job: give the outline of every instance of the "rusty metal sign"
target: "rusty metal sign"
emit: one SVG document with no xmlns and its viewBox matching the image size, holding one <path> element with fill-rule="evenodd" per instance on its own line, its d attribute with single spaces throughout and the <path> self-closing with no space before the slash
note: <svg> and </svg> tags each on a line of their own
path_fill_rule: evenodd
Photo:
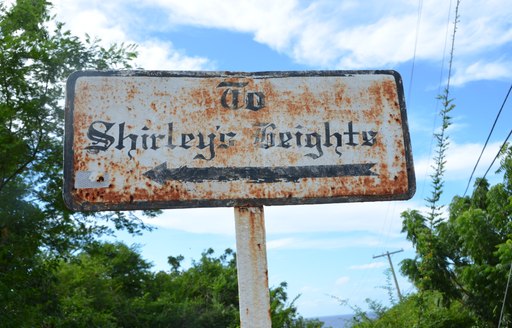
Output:
<svg viewBox="0 0 512 328">
<path fill-rule="evenodd" d="M 64 168 L 64 196 L 67 206 L 75 210 L 117 210 L 193 207 L 274 205 L 410 199 L 415 191 L 415 180 L 401 76 L 395 71 L 325 71 L 244 73 L 234 72 L 130 71 L 86 71 L 73 73 L 67 81 Z"/>
</svg>

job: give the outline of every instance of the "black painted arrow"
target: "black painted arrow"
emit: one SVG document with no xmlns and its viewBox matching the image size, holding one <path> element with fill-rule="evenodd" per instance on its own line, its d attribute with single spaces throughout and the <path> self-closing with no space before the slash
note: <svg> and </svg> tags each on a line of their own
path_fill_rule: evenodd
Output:
<svg viewBox="0 0 512 328">
<path fill-rule="evenodd" d="M 221 182 L 239 180 L 248 180 L 253 183 L 293 182 L 297 182 L 300 178 L 322 178 L 346 176 L 375 176 L 376 174 L 370 170 L 376 163 L 362 164 L 328 165 L 310 166 L 274 167 L 220 167 L 198 168 L 192 168 L 185 166 L 174 169 L 167 169 L 167 161 L 142 174 L 146 177 L 158 183 L 163 184 L 168 180 L 172 180 L 184 182 L 193 182 L 216 181 Z"/>
</svg>

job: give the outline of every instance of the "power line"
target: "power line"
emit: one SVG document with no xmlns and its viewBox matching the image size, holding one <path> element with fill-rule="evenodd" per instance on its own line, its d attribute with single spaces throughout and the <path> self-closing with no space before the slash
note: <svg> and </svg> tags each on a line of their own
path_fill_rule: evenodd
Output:
<svg viewBox="0 0 512 328">
<path fill-rule="evenodd" d="M 492 134 L 496 124 L 508 98 L 510 93 L 512 89 L 512 83 L 507 93 L 499 111 L 497 115 L 490 131 L 484 145 L 482 150 L 475 165 L 471 174 L 463 196 L 463 197 L 467 195 L 466 194 L 469 188 L 472 179 L 476 169 L 480 161 L 484 151 Z"/>
<path fill-rule="evenodd" d="M 440 132 L 434 135 L 437 140 L 437 148 L 433 166 L 434 172 L 431 176 L 432 180 L 432 190 L 431 197 L 425 199 L 430 209 L 429 217 L 432 225 L 435 219 L 435 218 L 441 215 L 440 211 L 444 205 L 438 205 L 442 192 L 442 187 L 444 183 L 443 177 L 445 172 L 445 155 L 448 144 L 448 136 L 446 135 L 447 129 L 450 124 L 450 118 L 447 114 L 456 106 L 450 104 L 451 100 L 449 95 L 455 46 L 455 41 L 457 29 L 457 24 L 459 21 L 459 13 L 460 0 L 457 0 L 455 10 L 454 22 L 451 46 L 447 81 L 444 93 L 443 95 L 438 97 L 442 100 L 443 109 L 441 110 L 442 118 L 441 128 Z"/>
<path fill-rule="evenodd" d="M 441 91 L 441 87 L 443 79 L 443 74 L 445 66 L 447 45 L 448 41 L 451 18 L 452 0 L 450 0 L 449 4 L 446 24 L 446 28 L 442 59 L 441 63 L 441 67 L 439 79 L 439 85 L 437 93 L 439 95 Z M 437 123 L 438 114 L 439 108 L 439 104 L 440 100 L 437 98 L 435 106 L 435 112 L 433 125 L 432 130 L 432 136 L 430 141 L 428 157 L 427 157 L 429 161 L 426 167 L 425 172 L 425 176 L 427 176 L 428 171 L 430 167 L 430 160 L 432 153 L 433 144 L 434 138 L 434 133 Z M 424 195 L 425 186 L 427 179 L 423 179 L 423 182 L 421 190 L 421 194 Z"/>
<path fill-rule="evenodd" d="M 418 12 L 416 28 L 415 40 L 413 53 L 413 57 L 411 70 L 411 74 L 409 84 L 409 92 L 408 97 L 410 102 L 412 89 L 413 80 L 415 65 L 416 56 L 417 50 L 417 46 L 419 37 L 419 33 L 421 21 L 422 12 L 423 4 L 423 0 L 418 0 Z"/>
<path fill-rule="evenodd" d="M 499 322 L 498 328 L 502 327 L 501 326 L 502 321 L 504 313 L 505 306 L 506 300 L 507 295 L 510 283 L 512 272 L 512 263 L 511 263 L 507 281 L 506 289 L 505 290 L 504 297 L 501 310 Z"/>
<path fill-rule="evenodd" d="M 508 141 L 508 140 L 512 134 L 512 129 L 511 129 L 508 135 L 503 143 L 500 147 L 497 153 L 492 162 L 486 171 L 483 177 L 479 182 L 475 189 L 479 187 L 482 182 L 485 178 L 487 174 L 490 170 L 491 168 L 494 164 L 497 158 L 498 158 L 505 146 Z"/>
</svg>

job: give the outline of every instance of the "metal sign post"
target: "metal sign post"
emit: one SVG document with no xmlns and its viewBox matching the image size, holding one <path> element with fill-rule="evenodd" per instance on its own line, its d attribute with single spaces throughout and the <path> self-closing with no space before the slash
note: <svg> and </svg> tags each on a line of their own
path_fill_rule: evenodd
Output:
<svg viewBox="0 0 512 328">
<path fill-rule="evenodd" d="M 410 199 L 415 191 L 415 178 L 401 75 L 393 70 L 374 71 L 226 72 L 166 71 L 87 71 L 74 73 L 67 79 L 66 92 L 63 196 L 67 207 L 77 211 L 132 210 L 194 207 L 235 207 L 241 317 L 243 327 L 270 327 L 268 287 L 263 206 Z"/>
<path fill-rule="evenodd" d="M 241 328 L 271 328 L 270 307 L 270 300 L 268 284 L 268 275 L 266 251 L 266 241 L 264 215 L 263 205 L 256 207 L 235 207 L 235 216 L 237 259 L 239 299 Z"/>
</svg>

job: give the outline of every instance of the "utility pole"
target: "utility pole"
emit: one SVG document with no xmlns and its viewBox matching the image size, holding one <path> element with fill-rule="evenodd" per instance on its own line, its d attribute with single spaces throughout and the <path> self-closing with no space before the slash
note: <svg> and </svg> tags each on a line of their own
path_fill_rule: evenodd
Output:
<svg viewBox="0 0 512 328">
<path fill-rule="evenodd" d="M 390 255 L 397 254 L 395 253 L 403 252 L 403 249 L 396 251 L 389 253 L 391 252 L 386 251 L 386 253 L 380 255 L 374 256 L 373 255 L 373 259 L 379 258 L 380 257 L 387 256 L 390 266 L 391 270 L 394 280 L 398 296 L 399 300 L 402 301 L 402 296 L 399 287 L 398 283 L 394 269 L 391 259 Z"/>
</svg>

